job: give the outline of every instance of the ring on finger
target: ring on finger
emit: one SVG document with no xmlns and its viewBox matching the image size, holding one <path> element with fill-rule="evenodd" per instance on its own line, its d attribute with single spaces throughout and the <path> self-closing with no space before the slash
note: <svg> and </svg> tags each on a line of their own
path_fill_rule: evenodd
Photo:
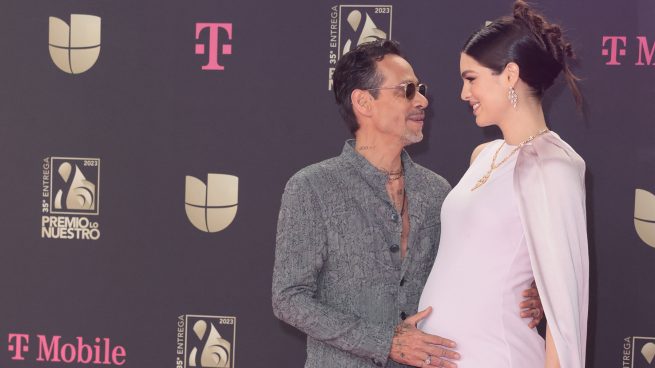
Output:
<svg viewBox="0 0 655 368">
<path fill-rule="evenodd" d="M 426 365 L 430 365 L 431 363 L 431 355 L 428 355 L 424 362 L 425 362 Z"/>
</svg>

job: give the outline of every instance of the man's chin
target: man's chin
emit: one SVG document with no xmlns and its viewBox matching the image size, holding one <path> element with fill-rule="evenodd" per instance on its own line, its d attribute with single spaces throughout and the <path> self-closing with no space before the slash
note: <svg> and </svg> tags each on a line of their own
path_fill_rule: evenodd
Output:
<svg viewBox="0 0 655 368">
<path fill-rule="evenodd" d="M 422 132 L 418 133 L 408 133 L 404 135 L 405 146 L 406 146 L 418 143 L 422 141 L 424 136 Z"/>
</svg>

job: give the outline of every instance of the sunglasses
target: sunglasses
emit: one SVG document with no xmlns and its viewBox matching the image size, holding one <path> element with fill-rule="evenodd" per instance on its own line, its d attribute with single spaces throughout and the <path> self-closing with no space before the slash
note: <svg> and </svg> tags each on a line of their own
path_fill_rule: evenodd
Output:
<svg viewBox="0 0 655 368">
<path fill-rule="evenodd" d="M 425 97 L 427 92 L 427 85 L 423 84 L 417 84 L 413 82 L 402 84 L 396 86 L 388 87 L 382 87 L 366 89 L 367 90 L 371 90 L 394 89 L 404 89 L 405 99 L 412 100 L 415 96 L 417 91 Z"/>
</svg>

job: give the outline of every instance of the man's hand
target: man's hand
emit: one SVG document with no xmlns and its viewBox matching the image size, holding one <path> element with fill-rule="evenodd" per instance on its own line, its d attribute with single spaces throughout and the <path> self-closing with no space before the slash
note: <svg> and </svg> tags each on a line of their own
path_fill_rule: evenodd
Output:
<svg viewBox="0 0 655 368">
<path fill-rule="evenodd" d="M 424 333 L 416 327 L 418 322 L 428 316 L 431 312 L 433 308 L 429 307 L 424 310 L 414 315 L 408 317 L 396 327 L 391 346 L 391 350 L 389 355 L 391 359 L 399 363 L 419 367 L 437 367 L 456 368 L 457 365 L 449 361 L 459 359 L 460 355 L 456 352 L 445 348 L 455 348 L 455 342 L 449 340 L 441 337 Z"/>
<path fill-rule="evenodd" d="M 522 294 L 526 299 L 520 303 L 520 307 L 521 311 L 520 316 L 524 318 L 531 317 L 533 318 L 529 325 L 530 328 L 534 328 L 540 323 L 544 316 L 543 308 L 535 282 L 533 280 L 532 287 L 524 291 Z"/>
</svg>

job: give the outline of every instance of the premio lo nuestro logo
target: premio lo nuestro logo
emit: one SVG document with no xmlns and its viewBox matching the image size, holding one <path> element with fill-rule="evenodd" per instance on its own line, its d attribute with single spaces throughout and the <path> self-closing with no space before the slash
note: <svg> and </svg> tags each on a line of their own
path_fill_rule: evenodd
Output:
<svg viewBox="0 0 655 368">
<path fill-rule="evenodd" d="M 49 48 L 51 59 L 58 68 L 67 73 L 72 74 L 80 74 L 90 69 L 98 59 L 100 51 L 101 35 L 101 18 L 93 15 L 76 14 L 72 14 L 70 18 L 70 25 L 63 20 L 55 17 L 49 17 Z"/>
<path fill-rule="evenodd" d="M 327 89 L 332 90 L 332 76 L 334 72 L 334 67 L 341 56 L 361 44 L 379 39 L 390 39 L 392 27 L 392 5 L 336 5 L 331 8 L 330 19 L 329 66 L 328 73 L 329 80 Z"/>
<path fill-rule="evenodd" d="M 235 368 L 235 360 L 236 317 L 226 316 L 186 315 L 180 315 L 177 321 L 177 347 L 176 368 L 198 367 L 203 368 Z"/>
<path fill-rule="evenodd" d="M 640 189 L 636 189 L 635 196 L 635 205 L 634 222 L 636 231 L 640 238 L 647 244 L 655 248 L 655 195 L 645 190 Z"/>
<path fill-rule="evenodd" d="M 652 368 L 655 364 L 653 364 L 655 361 L 655 337 L 649 337 L 636 336 L 632 337 L 626 337 L 623 342 L 622 357 L 622 368 Z"/>
<path fill-rule="evenodd" d="M 42 238 L 98 240 L 100 236 L 100 229 L 95 217 L 99 215 L 100 163 L 100 158 L 49 157 L 42 160 L 42 225 L 41 234 Z"/>
<path fill-rule="evenodd" d="M 231 175 L 211 173 L 207 175 L 207 184 L 197 178 L 192 176 L 186 176 L 185 191 L 185 208 L 188 219 L 196 228 L 202 231 L 212 233 L 223 230 L 231 224 L 236 215 L 238 204 L 238 177 Z"/>
</svg>

